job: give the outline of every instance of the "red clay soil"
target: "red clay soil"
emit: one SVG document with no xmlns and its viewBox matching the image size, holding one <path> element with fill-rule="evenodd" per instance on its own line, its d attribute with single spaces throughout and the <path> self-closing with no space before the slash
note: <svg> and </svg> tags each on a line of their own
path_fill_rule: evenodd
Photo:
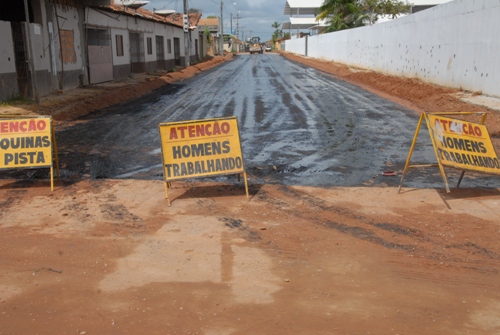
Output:
<svg viewBox="0 0 500 335">
<path fill-rule="evenodd" d="M 161 180 L 85 180 L 57 182 L 52 193 L 49 181 L 0 180 L 0 334 L 79 335 L 166 334 L 233 335 L 263 334 L 327 335 L 367 334 L 378 335 L 464 334 L 485 335 L 500 334 L 500 193 L 498 189 L 455 189 L 449 194 L 440 189 L 403 189 L 401 193 L 391 187 L 323 188 L 254 184 L 250 175 L 250 200 L 241 184 L 194 182 L 175 182 L 169 191 L 172 207 L 166 203 L 164 185 Z M 44 98 L 42 104 L 1 108 L 0 113 L 53 114 L 60 127 L 81 115 L 146 94 L 174 80 L 182 80 L 231 56 L 174 73 L 144 76 L 126 81 L 79 89 Z M 333 63 L 286 55 L 292 59 L 328 72 L 421 112 L 458 111 L 488 111 L 487 124 L 493 134 L 499 135 L 498 113 L 459 101 L 453 90 L 349 68 Z"/>
</svg>

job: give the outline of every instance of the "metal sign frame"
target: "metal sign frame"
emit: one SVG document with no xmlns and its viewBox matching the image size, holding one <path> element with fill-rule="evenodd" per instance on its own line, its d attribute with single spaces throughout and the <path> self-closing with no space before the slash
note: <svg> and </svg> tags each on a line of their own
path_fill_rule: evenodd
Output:
<svg viewBox="0 0 500 335">
<path fill-rule="evenodd" d="M 444 167 L 446 167 L 463 170 L 462 171 L 456 187 L 458 188 L 464 176 L 466 170 L 498 175 L 500 175 L 500 173 L 492 172 L 490 171 L 486 172 L 478 168 L 466 167 L 462 165 L 458 167 L 452 164 L 448 164 L 442 160 L 442 157 L 439 151 L 440 150 L 439 145 L 436 141 L 437 134 L 435 132 L 433 125 L 430 124 L 429 116 L 441 116 L 446 117 L 446 116 L 469 115 L 480 115 L 481 117 L 480 125 L 483 126 L 487 115 L 485 112 L 443 112 L 439 113 L 421 113 L 417 126 L 407 158 L 405 166 L 402 175 L 398 190 L 398 193 L 400 193 L 404 179 L 408 169 L 413 168 L 438 167 L 443 179 L 447 193 L 450 193 L 450 190 L 446 173 Z M 435 155 L 437 159 L 437 163 L 427 164 L 410 165 L 410 161 L 414 150 L 421 126 L 424 121 L 425 120 L 429 133 Z M 453 119 L 458 123 L 478 124 L 471 122 L 457 119 Z M 491 143 L 491 140 L 486 130 L 485 138 Z M 493 153 L 496 156 L 495 148 L 491 145 Z"/>
</svg>

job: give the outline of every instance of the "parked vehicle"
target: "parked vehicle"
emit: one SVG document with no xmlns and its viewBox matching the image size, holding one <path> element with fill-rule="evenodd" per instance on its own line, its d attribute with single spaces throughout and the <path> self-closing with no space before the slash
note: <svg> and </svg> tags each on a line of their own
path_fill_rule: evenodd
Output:
<svg viewBox="0 0 500 335">
<path fill-rule="evenodd" d="M 268 52 L 272 51 L 272 47 L 270 45 L 266 45 L 265 50 L 267 52 Z"/>
</svg>

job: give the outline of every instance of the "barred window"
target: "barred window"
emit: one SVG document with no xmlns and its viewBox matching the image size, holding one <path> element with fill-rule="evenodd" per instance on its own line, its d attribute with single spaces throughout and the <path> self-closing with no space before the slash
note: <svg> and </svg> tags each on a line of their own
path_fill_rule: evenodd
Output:
<svg viewBox="0 0 500 335">
<path fill-rule="evenodd" d="M 87 30 L 88 45 L 97 46 L 109 46 L 110 44 L 110 38 L 109 31 L 105 29 L 89 28 Z"/>
</svg>

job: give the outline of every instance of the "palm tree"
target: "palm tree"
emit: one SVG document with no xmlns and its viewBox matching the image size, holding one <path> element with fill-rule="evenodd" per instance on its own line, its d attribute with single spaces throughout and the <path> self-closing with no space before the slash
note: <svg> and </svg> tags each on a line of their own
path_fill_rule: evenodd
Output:
<svg viewBox="0 0 500 335">
<path fill-rule="evenodd" d="M 389 15 L 394 19 L 400 14 L 409 12 L 410 6 L 407 0 L 325 0 L 323 4 L 320 8 L 320 13 L 317 17 L 317 20 L 326 19 L 329 25 L 325 32 L 329 32 L 358 27 L 365 25 L 367 23 L 373 24 L 377 19 L 379 15 Z"/>
<path fill-rule="evenodd" d="M 282 33 L 282 32 L 279 28 L 281 24 L 277 22 L 274 22 L 272 25 L 272 26 L 275 30 L 272 37 L 273 43 L 274 43 L 277 38 L 281 37 Z"/>
<path fill-rule="evenodd" d="M 272 25 L 272 26 L 275 30 L 275 34 L 278 35 L 279 31 L 279 26 L 280 28 L 281 23 L 275 22 Z"/>
</svg>

